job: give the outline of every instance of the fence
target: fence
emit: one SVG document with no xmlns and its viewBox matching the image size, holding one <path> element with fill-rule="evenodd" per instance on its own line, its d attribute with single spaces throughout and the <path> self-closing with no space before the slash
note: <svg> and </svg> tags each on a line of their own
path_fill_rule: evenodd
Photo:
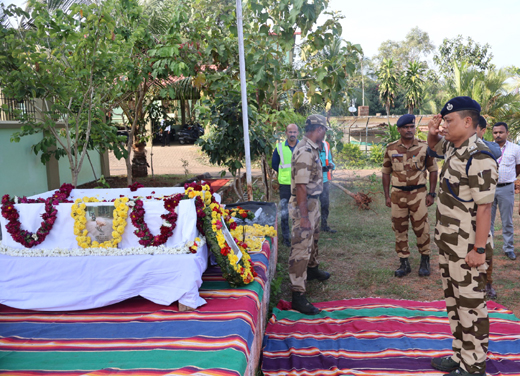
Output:
<svg viewBox="0 0 520 376">
<path fill-rule="evenodd" d="M 36 113 L 34 99 L 24 99 L 22 102 L 12 98 L 7 98 L 0 90 L 0 121 L 17 121 L 20 115 L 27 115 L 30 117 L 34 118 Z M 4 107 L 7 106 L 7 109 Z"/>
</svg>

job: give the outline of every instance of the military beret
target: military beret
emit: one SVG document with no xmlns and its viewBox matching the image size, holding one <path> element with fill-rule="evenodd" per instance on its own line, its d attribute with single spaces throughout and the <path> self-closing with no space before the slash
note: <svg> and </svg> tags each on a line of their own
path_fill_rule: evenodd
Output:
<svg viewBox="0 0 520 376">
<path fill-rule="evenodd" d="M 407 114 L 402 116 L 401 116 L 396 123 L 397 127 L 401 127 L 408 124 L 415 124 L 415 115 L 411 114 Z"/>
<path fill-rule="evenodd" d="M 325 117 L 321 115 L 311 115 L 307 117 L 306 123 L 321 125 L 328 130 L 332 130 L 331 129 L 327 124 L 327 121 Z"/>
<path fill-rule="evenodd" d="M 472 110 L 480 113 L 481 109 L 480 105 L 476 101 L 469 97 L 465 96 L 460 96 L 451 99 L 446 103 L 440 113 L 443 116 L 453 112 L 468 110 Z"/>
</svg>

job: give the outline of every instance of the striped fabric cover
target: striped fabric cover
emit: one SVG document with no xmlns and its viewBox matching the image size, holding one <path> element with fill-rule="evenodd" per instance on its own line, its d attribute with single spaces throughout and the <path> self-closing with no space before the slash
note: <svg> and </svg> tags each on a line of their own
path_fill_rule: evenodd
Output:
<svg viewBox="0 0 520 376">
<path fill-rule="evenodd" d="M 86 311 L 64 312 L 39 312 L 19 310 L 0 305 L 0 375 L 18 376 L 49 375 L 63 376 L 76 375 L 158 376 L 169 375 L 213 375 L 220 376 L 243 375 L 246 371 L 256 337 L 261 341 L 262 335 L 259 324 L 263 316 L 261 309 L 267 277 L 268 263 L 271 252 L 269 242 L 264 242 L 262 251 L 251 255 L 258 276 L 254 282 L 243 288 L 231 288 L 220 274 L 220 269 L 210 268 L 203 276 L 203 283 L 200 294 L 208 303 L 192 312 L 179 312 L 177 304 L 162 306 L 138 297 L 110 306 Z"/>
<path fill-rule="evenodd" d="M 267 327 L 264 342 L 262 370 L 266 376 L 299 375 L 355 375 L 386 376 L 390 375 L 411 376 L 421 375 L 436 376 L 445 374 L 430 368 L 431 358 L 451 355 L 452 338 L 446 313 L 444 301 L 426 302 L 372 298 L 329 302 L 314 304 L 324 311 L 315 316 L 307 316 L 290 310 L 290 303 L 282 301 L 274 311 Z M 520 375 L 520 320 L 509 310 L 493 302 L 487 302 L 491 320 L 490 341 L 487 365 L 487 375 Z"/>
</svg>

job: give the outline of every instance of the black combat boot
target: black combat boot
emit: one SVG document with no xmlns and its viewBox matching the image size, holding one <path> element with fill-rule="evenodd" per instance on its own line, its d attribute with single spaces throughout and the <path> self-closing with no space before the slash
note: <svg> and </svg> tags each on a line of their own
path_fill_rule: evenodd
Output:
<svg viewBox="0 0 520 376">
<path fill-rule="evenodd" d="M 307 299 L 305 293 L 292 291 L 292 309 L 293 309 L 307 315 L 314 315 L 319 314 L 320 310 L 311 304 Z"/>
<path fill-rule="evenodd" d="M 407 275 L 411 272 L 411 268 L 409 263 L 408 258 L 400 258 L 400 266 L 395 272 L 395 276 L 400 278 Z"/>
<path fill-rule="evenodd" d="M 319 270 L 318 266 L 312 268 L 308 267 L 307 270 L 307 281 L 313 280 L 316 279 L 320 281 L 324 281 L 330 278 L 330 273 L 329 273 L 325 271 Z"/>
<path fill-rule="evenodd" d="M 428 255 L 421 255 L 421 261 L 418 273 L 418 275 L 422 277 L 425 276 L 430 276 L 430 256 Z"/>
</svg>

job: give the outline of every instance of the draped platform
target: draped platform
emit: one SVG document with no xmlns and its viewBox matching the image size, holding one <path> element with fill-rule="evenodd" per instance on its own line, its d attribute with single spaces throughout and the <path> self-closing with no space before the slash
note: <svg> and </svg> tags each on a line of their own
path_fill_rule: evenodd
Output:
<svg viewBox="0 0 520 376">
<path fill-rule="evenodd" d="M 258 275 L 253 283 L 241 288 L 233 288 L 222 278 L 220 269 L 213 267 L 204 272 L 200 295 L 208 303 L 192 312 L 180 312 L 176 303 L 169 306 L 158 305 L 139 297 L 106 307 L 84 311 L 66 312 L 39 312 L 19 310 L 0 305 L 0 375 L 20 376 L 47 375 L 115 375 L 119 376 L 132 375 L 254 375 L 259 358 L 269 299 L 269 285 L 276 266 L 276 237 L 273 242 L 264 242 L 261 252 L 252 253 L 251 257 Z"/>
<path fill-rule="evenodd" d="M 262 370 L 266 376 L 299 375 L 311 376 L 354 375 L 386 376 L 391 375 L 409 376 L 416 375 L 438 376 L 446 374 L 430 367 L 431 358 L 451 355 L 452 339 L 444 301 L 430 302 L 369 298 L 347 300 L 314 304 L 324 311 L 315 316 L 306 316 L 290 309 L 290 303 L 283 302 L 275 309 L 267 327 L 264 342 Z M 509 310 L 495 302 L 488 302 L 491 326 L 487 370 L 488 375 L 520 376 L 520 320 Z"/>
</svg>

